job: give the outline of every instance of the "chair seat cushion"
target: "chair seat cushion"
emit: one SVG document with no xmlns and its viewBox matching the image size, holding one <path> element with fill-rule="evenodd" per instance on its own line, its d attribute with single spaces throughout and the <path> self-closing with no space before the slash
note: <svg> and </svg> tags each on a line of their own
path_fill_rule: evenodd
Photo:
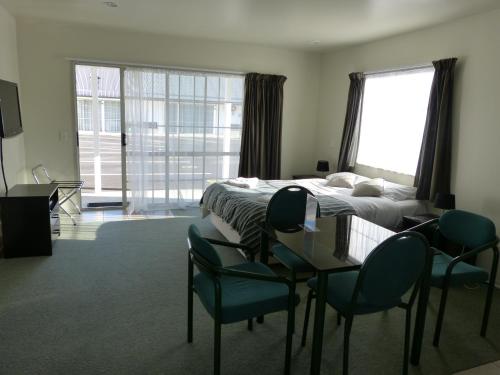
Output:
<svg viewBox="0 0 500 375">
<path fill-rule="evenodd" d="M 459 285 L 465 283 L 479 283 L 487 281 L 489 276 L 487 272 L 481 268 L 469 264 L 464 262 L 459 262 L 453 267 L 452 274 L 450 281 L 450 285 Z M 447 268 L 453 258 L 445 253 L 441 253 L 434 256 L 431 281 L 431 285 L 435 287 L 442 288 Z"/>
<path fill-rule="evenodd" d="M 241 321 L 267 314 L 288 309 L 288 298 L 289 290 L 286 284 L 221 275 L 219 279 L 221 287 L 221 322 L 225 324 Z M 194 278 L 193 282 L 194 288 L 200 299 L 203 304 L 213 318 L 215 315 L 215 292 L 214 281 L 206 273 L 199 273 Z M 256 273 L 267 275 L 276 276 L 274 272 L 264 264 L 256 262 L 251 262 L 229 267 L 226 267 L 229 269 Z M 297 294 L 295 303 L 298 304 L 300 299 Z"/>
<path fill-rule="evenodd" d="M 359 271 L 351 271 L 347 272 L 341 272 L 328 275 L 328 282 L 327 301 L 333 308 L 342 313 L 349 312 L 353 314 L 367 314 L 386 310 L 394 307 L 400 304 L 401 300 L 394 301 L 392 304 L 384 306 L 376 306 L 369 304 L 361 294 L 358 295 L 357 303 L 353 311 L 349 311 L 353 293 L 359 275 Z M 309 279 L 307 283 L 310 288 L 316 291 L 317 287 L 317 277 Z"/>
<path fill-rule="evenodd" d="M 315 271 L 314 267 L 293 253 L 290 249 L 285 246 L 281 244 L 277 244 L 272 247 L 272 252 L 274 257 L 289 269 L 295 272 L 313 272 Z"/>
</svg>

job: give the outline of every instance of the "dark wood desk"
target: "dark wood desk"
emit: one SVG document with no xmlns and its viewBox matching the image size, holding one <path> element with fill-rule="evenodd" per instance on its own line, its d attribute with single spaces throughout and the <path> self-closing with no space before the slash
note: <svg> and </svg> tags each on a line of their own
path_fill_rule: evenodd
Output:
<svg viewBox="0 0 500 375">
<path fill-rule="evenodd" d="M 10 189 L 8 193 L 0 196 L 1 217 L 3 240 L 3 254 L 6 258 L 17 257 L 47 255 L 52 255 L 52 242 L 60 235 L 58 188 L 58 184 L 19 184 Z"/>
<path fill-rule="evenodd" d="M 326 301 L 328 274 L 336 272 L 343 272 L 359 268 L 366 258 L 374 248 L 386 239 L 395 234 L 394 232 L 355 216 L 348 215 L 344 216 L 318 218 L 316 224 L 319 231 L 311 232 L 302 230 L 294 233 L 286 233 L 274 231 L 261 224 L 262 233 L 261 238 L 261 262 L 267 263 L 269 240 L 271 238 L 285 245 L 298 256 L 313 266 L 316 270 L 318 279 L 316 304 L 314 320 L 313 341 L 310 374 L 315 375 L 320 374 Z M 418 364 L 419 359 L 429 292 L 429 284 L 432 259 L 427 263 L 423 285 L 420 290 L 412 349 L 412 364 Z"/>
</svg>

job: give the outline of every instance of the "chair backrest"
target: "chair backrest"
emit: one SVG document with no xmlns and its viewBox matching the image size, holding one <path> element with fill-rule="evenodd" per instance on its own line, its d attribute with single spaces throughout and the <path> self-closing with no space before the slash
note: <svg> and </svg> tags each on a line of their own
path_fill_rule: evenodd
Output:
<svg viewBox="0 0 500 375">
<path fill-rule="evenodd" d="M 47 169 L 41 164 L 39 164 L 32 169 L 32 174 L 34 179 L 37 184 L 47 184 L 52 182 L 53 180 L 49 175 Z"/>
<path fill-rule="evenodd" d="M 444 237 L 449 240 L 470 249 L 481 247 L 495 240 L 496 238 L 496 231 L 495 224 L 489 219 L 483 216 L 476 214 L 460 210 L 450 210 L 443 214 L 439 220 L 439 230 Z"/>
<path fill-rule="evenodd" d="M 424 269 L 427 257 L 432 257 L 429 245 L 425 237 L 419 233 L 409 231 L 394 235 L 383 242 L 372 251 L 365 261 L 361 268 L 352 302 L 359 301 L 362 296 L 370 305 L 382 307 L 386 306 L 391 307 L 399 303 L 402 297 L 411 287 L 416 285 Z"/>
<path fill-rule="evenodd" d="M 213 246 L 205 239 L 201 235 L 197 227 L 193 224 L 191 224 L 188 230 L 188 235 L 189 241 L 191 248 L 195 255 L 201 257 L 215 267 L 222 267 L 222 262 L 217 252 Z"/>
<path fill-rule="evenodd" d="M 304 223 L 307 199 L 307 195 L 309 194 L 314 196 L 309 190 L 301 186 L 291 185 L 278 190 L 272 197 L 269 202 L 266 213 L 266 221 L 269 226 L 281 232 L 295 232 L 301 229 L 299 225 Z"/>
</svg>

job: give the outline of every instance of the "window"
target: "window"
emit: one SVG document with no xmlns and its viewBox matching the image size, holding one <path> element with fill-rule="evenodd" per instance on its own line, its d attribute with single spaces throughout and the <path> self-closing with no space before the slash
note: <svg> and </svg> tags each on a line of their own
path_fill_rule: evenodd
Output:
<svg viewBox="0 0 500 375">
<path fill-rule="evenodd" d="M 372 167 L 409 175 L 415 175 L 420 151 L 434 69 L 430 67 L 401 72 L 367 75 L 362 106 L 359 146 L 356 163 Z"/>
<path fill-rule="evenodd" d="M 78 127 L 78 131 L 93 131 L 92 124 L 92 103 L 90 99 L 78 97 L 77 100 Z"/>
<path fill-rule="evenodd" d="M 118 100 L 109 99 L 101 101 L 104 108 L 104 132 L 117 133 L 121 133 L 121 114 L 120 101 Z"/>
<path fill-rule="evenodd" d="M 124 73 L 125 117 L 128 141 L 127 150 L 127 158 L 129 178 L 134 209 L 150 209 L 154 207 L 165 206 L 175 207 L 185 202 L 198 202 L 206 186 L 211 182 L 236 177 L 238 172 L 242 124 L 243 93 L 244 77 L 240 75 L 217 73 L 177 71 L 168 69 L 126 68 Z"/>
</svg>

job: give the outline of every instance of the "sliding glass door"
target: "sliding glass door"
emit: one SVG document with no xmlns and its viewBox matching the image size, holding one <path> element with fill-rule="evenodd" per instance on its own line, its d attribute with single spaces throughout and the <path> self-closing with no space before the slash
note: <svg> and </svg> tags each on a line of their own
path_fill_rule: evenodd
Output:
<svg viewBox="0 0 500 375">
<path fill-rule="evenodd" d="M 129 200 L 134 211 L 149 210 L 159 208 L 176 208 L 192 204 L 197 204 L 205 187 L 212 182 L 237 176 L 241 138 L 243 90 L 243 76 L 236 75 L 143 68 L 124 68 L 124 93 L 125 123 L 127 138 L 127 180 L 129 188 Z"/>
<path fill-rule="evenodd" d="M 83 208 L 111 207 L 123 206 L 124 187 L 123 180 L 123 174 L 124 163 L 122 163 L 123 146 L 121 117 L 121 89 L 120 68 L 77 64 L 74 69 L 75 79 L 76 108 L 78 140 L 78 162 L 80 174 L 80 179 L 84 181 L 81 199 Z"/>
</svg>

